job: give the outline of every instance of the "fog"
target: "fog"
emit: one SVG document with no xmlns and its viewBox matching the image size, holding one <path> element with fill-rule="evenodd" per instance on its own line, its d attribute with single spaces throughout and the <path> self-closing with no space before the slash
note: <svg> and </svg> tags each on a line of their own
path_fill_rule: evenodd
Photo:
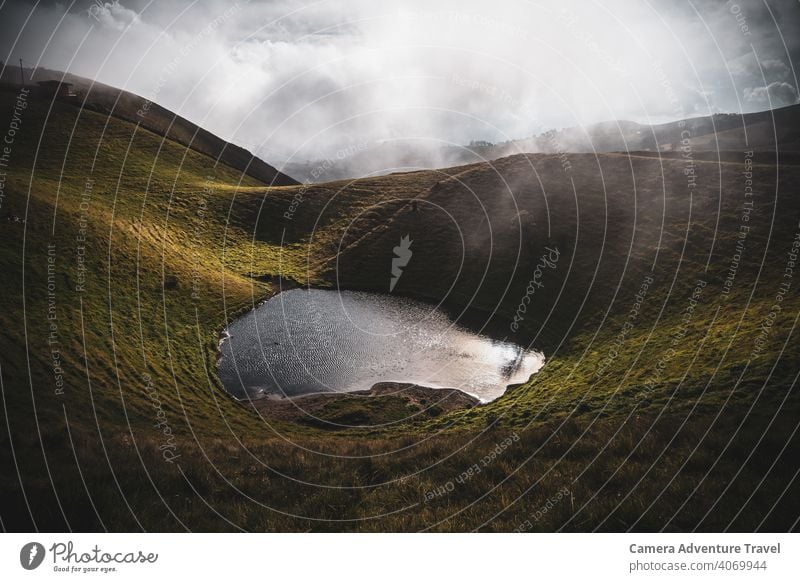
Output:
<svg viewBox="0 0 800 582">
<path fill-rule="evenodd" d="M 716 112 L 751 112 L 798 102 L 798 82 L 793 63 L 800 43 L 800 6 L 797 2 L 627 1 L 579 2 L 502 0 L 498 2 L 448 0 L 388 2 L 361 0 L 329 2 L 152 2 L 123 0 L 102 3 L 95 0 L 70 3 L 3 3 L 1 10 L 0 58 L 7 63 L 64 70 L 129 90 L 159 103 L 275 164 L 333 155 L 344 148 L 360 149 L 385 141 L 423 140 L 432 144 L 465 144 L 473 140 L 502 141 L 523 138 L 552 129 L 619 119 L 654 123 Z"/>
</svg>

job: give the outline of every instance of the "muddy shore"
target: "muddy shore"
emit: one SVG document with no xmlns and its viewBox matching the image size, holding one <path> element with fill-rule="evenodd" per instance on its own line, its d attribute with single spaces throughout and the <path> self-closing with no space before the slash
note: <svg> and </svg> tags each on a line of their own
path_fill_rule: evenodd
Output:
<svg viewBox="0 0 800 582">
<path fill-rule="evenodd" d="M 384 382 L 373 385 L 372 389 L 342 393 L 321 393 L 290 398 L 264 398 L 245 403 L 253 407 L 265 420 L 290 420 L 329 430 L 340 430 L 357 427 L 373 427 L 399 423 L 419 422 L 451 411 L 471 408 L 480 404 L 478 399 L 456 389 L 431 388 L 407 383 Z"/>
</svg>

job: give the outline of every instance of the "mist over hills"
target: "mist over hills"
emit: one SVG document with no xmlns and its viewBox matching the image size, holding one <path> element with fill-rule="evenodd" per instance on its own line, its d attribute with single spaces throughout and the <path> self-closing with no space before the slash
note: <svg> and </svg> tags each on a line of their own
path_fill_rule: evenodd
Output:
<svg viewBox="0 0 800 582">
<path fill-rule="evenodd" d="M 622 120 L 550 130 L 528 138 L 495 143 L 478 140 L 463 145 L 446 143 L 432 138 L 401 138 L 376 141 L 358 141 L 343 144 L 330 156 L 318 159 L 271 159 L 268 163 L 241 147 L 223 140 L 210 132 L 154 102 L 129 92 L 73 74 L 42 68 L 24 68 L 23 73 L 27 82 L 57 80 L 71 83 L 78 96 L 73 102 L 85 102 L 84 107 L 132 122 L 225 163 L 266 184 L 285 185 L 351 179 L 411 170 L 443 168 L 495 160 L 512 155 L 534 153 L 562 155 L 566 153 L 659 152 L 668 157 L 680 154 L 713 160 L 713 153 L 749 150 L 772 153 L 778 149 L 791 157 L 800 150 L 800 104 L 760 112 L 741 114 L 723 113 L 651 125 Z M 2 81 L 14 85 L 20 82 L 20 70 L 8 65 L 3 71 Z"/>
<path fill-rule="evenodd" d="M 526 153 L 559 154 L 566 153 L 603 153 L 638 151 L 670 153 L 685 151 L 689 156 L 699 154 L 707 159 L 709 153 L 733 150 L 774 151 L 778 148 L 783 152 L 800 152 L 800 105 L 791 105 L 777 109 L 748 114 L 717 114 L 710 116 L 690 118 L 662 124 L 650 125 L 627 121 L 612 121 L 548 131 L 529 138 L 498 143 L 476 141 L 465 145 L 444 145 L 434 140 L 388 140 L 377 143 L 360 143 L 342 147 L 337 154 L 326 159 L 284 162 L 281 168 L 301 181 L 317 182 L 391 173 L 395 171 L 440 168 L 495 160 L 507 156 Z"/>
</svg>

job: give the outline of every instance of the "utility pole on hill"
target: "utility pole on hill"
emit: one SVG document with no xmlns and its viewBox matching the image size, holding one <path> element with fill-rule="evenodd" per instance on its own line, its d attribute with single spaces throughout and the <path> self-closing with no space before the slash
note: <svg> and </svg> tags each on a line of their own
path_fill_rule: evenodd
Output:
<svg viewBox="0 0 800 582">
<path fill-rule="evenodd" d="M 19 59 L 20 67 L 21 83 L 23 88 L 25 87 L 24 72 L 22 60 L 21 58 Z"/>
</svg>

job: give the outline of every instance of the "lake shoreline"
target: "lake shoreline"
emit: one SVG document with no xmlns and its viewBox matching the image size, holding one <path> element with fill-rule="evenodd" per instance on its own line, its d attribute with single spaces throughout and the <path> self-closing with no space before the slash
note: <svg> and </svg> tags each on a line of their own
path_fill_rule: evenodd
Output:
<svg viewBox="0 0 800 582">
<path fill-rule="evenodd" d="M 247 313 L 256 309 L 268 301 L 287 291 L 303 287 L 295 281 L 278 275 L 265 274 L 260 276 L 254 276 L 253 278 L 259 281 L 269 283 L 270 285 L 277 284 L 278 288 L 265 294 L 257 301 L 250 305 L 242 307 L 236 310 L 232 310 L 226 318 L 226 322 L 222 328 L 217 334 L 217 347 L 215 353 L 215 364 L 214 369 L 216 377 L 220 380 L 220 384 L 224 393 L 235 401 L 240 402 L 241 400 L 236 398 L 225 389 L 224 385 L 219 377 L 218 370 L 220 360 L 223 356 L 222 351 L 222 345 L 225 340 L 231 338 L 227 331 L 231 323 L 243 316 Z M 315 287 L 304 287 L 310 289 Z"/>
<path fill-rule="evenodd" d="M 255 278 L 261 281 L 270 283 L 272 289 L 257 301 L 228 318 L 229 322 L 218 334 L 215 372 L 221 382 L 223 391 L 238 403 L 247 406 L 252 406 L 261 412 L 269 411 L 269 416 L 297 416 L 286 412 L 288 402 L 293 409 L 307 407 L 310 403 L 316 407 L 321 401 L 348 400 L 355 398 L 371 398 L 388 396 L 386 386 L 402 387 L 413 392 L 413 400 L 437 400 L 443 395 L 453 395 L 452 402 L 459 402 L 456 406 L 448 405 L 448 411 L 452 409 L 464 409 L 482 405 L 504 396 L 530 379 L 498 385 L 498 389 L 502 387 L 500 395 L 490 399 L 482 398 L 463 389 L 450 387 L 446 384 L 437 386 L 426 386 L 409 379 L 384 380 L 379 379 L 368 388 L 363 388 L 347 391 L 325 391 L 295 394 L 266 393 L 258 396 L 249 396 L 239 397 L 227 390 L 220 374 L 220 362 L 224 356 L 223 347 L 226 341 L 231 341 L 229 330 L 231 323 L 256 310 L 284 292 L 302 289 L 309 292 L 316 291 L 330 292 L 338 290 L 332 287 L 315 285 L 300 285 L 296 281 L 279 276 L 263 275 Z M 437 309 L 449 317 L 453 315 L 452 311 L 440 304 Z M 348 289 L 339 289 L 348 292 L 375 294 L 371 291 Z M 429 304 L 425 300 L 409 297 L 401 297 L 420 303 Z M 474 308 L 470 310 L 471 316 L 476 317 L 479 310 Z"/>
<path fill-rule="evenodd" d="M 483 405 L 479 399 L 455 388 L 435 388 L 400 382 L 378 382 L 369 389 L 346 392 L 328 392 L 302 395 L 284 398 L 268 397 L 241 402 L 255 409 L 262 418 L 269 420 L 294 421 L 326 430 L 369 429 L 379 428 L 394 424 L 421 422 L 452 411 L 464 410 Z"/>
</svg>

